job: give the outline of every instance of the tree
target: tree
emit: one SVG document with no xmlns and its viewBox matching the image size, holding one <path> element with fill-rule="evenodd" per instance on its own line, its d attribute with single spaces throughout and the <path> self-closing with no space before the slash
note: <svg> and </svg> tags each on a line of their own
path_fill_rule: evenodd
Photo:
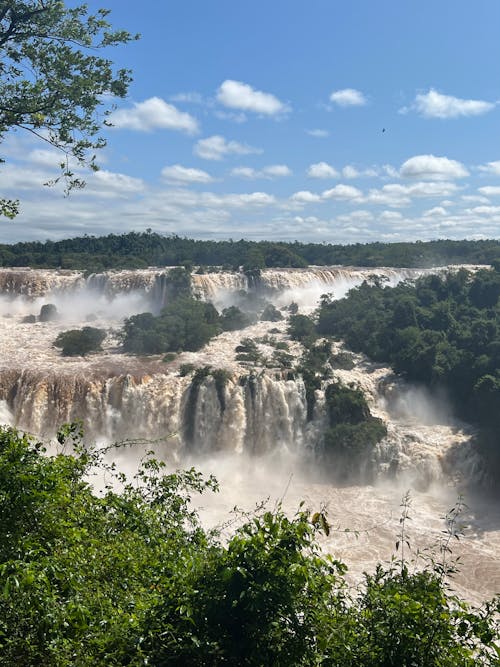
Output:
<svg viewBox="0 0 500 667">
<path fill-rule="evenodd" d="M 114 69 L 113 62 L 97 54 L 95 50 L 126 43 L 138 37 L 121 30 L 112 30 L 107 20 L 108 10 L 100 9 L 94 14 L 89 14 L 86 4 L 69 8 L 60 0 L 4 0 L 0 4 L 0 142 L 9 130 L 24 129 L 61 151 L 60 169 L 67 191 L 73 187 L 82 187 L 85 183 L 73 172 L 72 162 L 97 170 L 94 150 L 104 147 L 106 141 L 99 133 L 111 109 L 107 100 L 113 97 L 125 97 L 131 78 L 129 69 Z M 18 202 L 0 198 L 0 214 L 13 218 L 18 213 Z M 107 105 L 102 115 L 96 113 Z"/>
<path fill-rule="evenodd" d="M 101 351 L 101 344 L 106 336 L 106 331 L 101 329 L 87 326 L 80 330 L 70 330 L 60 333 L 54 342 L 54 346 L 62 349 L 62 356 L 83 356 L 89 352 L 97 351 Z"/>
</svg>

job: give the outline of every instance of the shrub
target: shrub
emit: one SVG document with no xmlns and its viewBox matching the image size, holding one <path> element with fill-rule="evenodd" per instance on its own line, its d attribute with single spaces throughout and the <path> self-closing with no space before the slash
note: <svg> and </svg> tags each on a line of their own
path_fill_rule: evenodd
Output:
<svg viewBox="0 0 500 667">
<path fill-rule="evenodd" d="M 268 321 L 275 322 L 283 320 L 283 316 L 279 310 L 272 304 L 268 304 L 265 308 L 261 315 L 260 320 L 263 321 Z"/>
<path fill-rule="evenodd" d="M 62 349 L 62 356 L 83 356 L 90 352 L 100 351 L 102 343 L 107 335 L 105 330 L 92 327 L 85 327 L 79 330 L 70 330 L 60 333 L 54 342 L 54 346 Z"/>
</svg>

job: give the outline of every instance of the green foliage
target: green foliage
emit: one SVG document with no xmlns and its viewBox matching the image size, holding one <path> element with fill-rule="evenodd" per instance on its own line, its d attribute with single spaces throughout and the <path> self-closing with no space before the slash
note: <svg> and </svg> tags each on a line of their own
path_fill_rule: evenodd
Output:
<svg viewBox="0 0 500 667">
<path fill-rule="evenodd" d="M 222 311 L 220 318 L 220 322 L 221 328 L 225 331 L 233 331 L 247 327 L 253 323 L 253 318 L 235 306 L 230 306 Z"/>
<path fill-rule="evenodd" d="M 265 308 L 260 317 L 261 321 L 266 321 L 275 322 L 283 320 L 283 316 L 279 310 L 272 304 L 268 304 Z"/>
<path fill-rule="evenodd" d="M 0 139 L 11 129 L 25 129 L 61 151 L 60 169 L 68 189 L 85 185 L 72 170 L 70 158 L 76 159 L 79 164 L 96 168 L 94 150 L 105 146 L 105 139 L 98 134 L 110 109 L 99 115 L 99 109 L 105 108 L 107 97 L 125 97 L 131 79 L 129 70 L 115 70 L 111 61 L 96 54 L 96 50 L 125 43 L 136 38 L 123 30 L 113 31 L 106 18 L 110 11 L 100 9 L 92 16 L 85 5 L 69 7 L 59 0 L 11 0 L 2 4 L 0 11 Z M 3 198 L 0 202 L 0 213 L 14 218 L 18 208 L 17 203 Z"/>
<path fill-rule="evenodd" d="M 85 327 L 79 330 L 70 330 L 60 333 L 54 342 L 54 346 L 62 348 L 62 356 L 83 356 L 90 352 L 100 351 L 102 343 L 106 336 L 106 331 L 104 330 L 92 327 Z"/>
<path fill-rule="evenodd" d="M 226 270 L 238 270 L 246 261 L 252 248 L 260 266 L 255 275 L 251 273 L 252 266 L 247 267 L 254 284 L 258 284 L 259 272 L 262 268 L 289 266 L 289 261 L 281 251 L 291 251 L 303 264 L 326 265 L 420 267 L 465 263 L 480 264 L 491 264 L 500 257 L 500 242 L 495 240 L 473 241 L 454 241 L 448 240 L 407 243 L 378 243 L 347 245 L 289 243 L 264 241 L 204 241 L 185 238 L 175 235 L 166 236 L 145 231 L 118 235 L 112 234 L 101 237 L 87 236 L 53 242 L 23 242 L 12 245 L 0 245 L 0 266 L 26 266 L 52 268 L 58 267 L 97 271 L 115 268 L 142 268 L 148 266 L 182 266 L 188 258 L 195 265 L 219 266 Z"/>
<path fill-rule="evenodd" d="M 185 363 L 180 366 L 179 371 L 179 376 L 184 377 L 188 375 L 194 371 L 196 367 L 194 364 L 190 363 Z"/>
<path fill-rule="evenodd" d="M 292 314 L 290 317 L 287 331 L 292 339 L 302 342 L 304 345 L 309 346 L 313 344 L 317 337 L 315 324 L 313 319 L 307 316 L 299 314 Z"/>
<path fill-rule="evenodd" d="M 347 588 L 344 565 L 323 554 L 316 539 L 318 531 L 331 532 L 324 510 L 311 515 L 301 508 L 291 519 L 279 508 L 240 516 L 240 525 L 231 536 L 203 529 L 190 503 L 192 495 L 218 488 L 214 479 L 205 480 L 194 470 L 166 474 L 163 464 L 148 455 L 131 481 L 104 461 L 103 452 L 81 446 L 81 428 L 77 423 L 60 428 L 58 444 L 74 453 L 49 455 L 41 444 L 9 428 L 0 429 L 0 663 L 7 665 L 82 665 L 191 665 L 195 666 L 242 665 L 380 667 L 493 667 L 498 664 L 497 600 L 476 609 L 447 592 L 442 560 L 429 559 L 423 571 L 409 572 L 407 559 L 402 556 L 397 565 L 381 566 L 352 592 Z M 98 474 L 107 484 L 97 495 L 88 482 Z M 400 539 L 407 542 L 404 522 Z"/>
<path fill-rule="evenodd" d="M 192 566 L 178 585 L 183 597 L 167 594 L 148 620 L 151 625 L 151 647 L 154 664 L 230 665 L 310 665 L 317 654 L 317 635 L 323 622 L 339 613 L 342 608 L 342 597 L 332 600 L 331 593 L 337 590 L 337 572 L 344 573 L 344 566 L 321 556 L 314 539 L 315 531 L 306 512 L 301 512 L 290 520 L 279 509 L 256 517 L 238 530 L 225 548 L 220 547 Z"/>
<path fill-rule="evenodd" d="M 175 267 L 168 272 L 164 277 L 165 299 L 166 303 L 182 297 L 187 298 L 192 296 L 192 286 L 191 271 L 183 267 Z"/>
<path fill-rule="evenodd" d="M 364 283 L 341 300 L 323 299 L 319 312 L 317 328 L 319 333 L 343 339 L 351 349 L 363 352 L 377 361 L 390 363 L 397 372 L 434 390 L 444 391 L 450 398 L 457 414 L 481 427 L 480 447 L 490 462 L 492 470 L 500 470 L 500 350 L 499 340 L 500 292 L 500 276 L 498 272 L 484 269 L 472 274 L 462 270 L 442 276 L 433 275 L 421 278 L 414 283 L 404 283 L 392 288 Z"/>
<path fill-rule="evenodd" d="M 239 345 L 235 348 L 237 361 L 250 362 L 256 364 L 262 363 L 262 356 L 257 345 L 255 341 L 250 338 L 245 338 L 241 340 Z"/>
<path fill-rule="evenodd" d="M 353 355 L 347 352 L 341 352 L 334 354 L 330 357 L 329 362 L 333 369 L 352 370 L 355 365 Z"/>
<path fill-rule="evenodd" d="M 334 463 L 336 472 L 339 477 L 346 477 L 359 476 L 360 470 L 366 462 L 370 449 L 387 435 L 387 428 L 381 419 L 372 416 L 362 390 L 353 386 L 347 386 L 337 381 L 329 385 L 325 392 L 326 407 L 329 425 L 324 437 L 326 458 Z"/>
<path fill-rule="evenodd" d="M 144 313 L 130 317 L 125 321 L 123 333 L 123 351 L 135 354 L 159 354 L 167 352 L 177 352 L 182 350 L 197 351 L 220 331 L 218 313 L 212 305 L 187 296 L 182 296 L 168 302 L 158 317 L 148 313 Z"/>
<path fill-rule="evenodd" d="M 322 380 L 330 376 L 330 369 L 327 364 L 331 349 L 331 345 L 327 340 L 315 345 L 312 336 L 308 334 L 303 343 L 311 346 L 305 349 L 297 369 L 302 377 L 305 386 L 307 410 L 307 418 L 310 422 L 314 416 L 314 409 L 316 402 L 316 390 L 320 389 L 322 384 Z M 307 327 L 311 321 L 308 317 L 304 320 L 300 319 L 299 322 L 306 321 Z M 291 318 L 303 318 L 304 316 L 298 315 Z"/>
</svg>

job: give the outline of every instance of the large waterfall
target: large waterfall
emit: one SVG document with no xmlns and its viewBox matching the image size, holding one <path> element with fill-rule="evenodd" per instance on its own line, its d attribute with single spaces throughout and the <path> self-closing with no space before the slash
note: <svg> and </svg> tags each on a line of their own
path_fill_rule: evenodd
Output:
<svg viewBox="0 0 500 667">
<path fill-rule="evenodd" d="M 354 354 L 354 368 L 336 371 L 335 377 L 362 388 L 373 414 L 384 420 L 389 434 L 361 463 L 355 486 L 338 487 L 328 482 L 332 469 L 318 469 L 326 420 L 323 394 L 329 379 L 316 391 L 314 413 L 308 417 L 305 386 L 300 375 L 282 368 L 273 368 L 269 338 L 288 345 L 290 354 L 297 359 L 302 347 L 287 338 L 285 322 L 260 322 L 239 331 L 222 333 L 197 353 L 184 352 L 172 359 L 130 357 L 120 352 L 119 330 L 124 317 L 149 310 L 158 311 L 167 299 L 166 270 L 153 268 L 86 275 L 79 271 L 14 269 L 0 269 L 0 420 L 37 435 L 51 438 L 59 424 L 81 418 L 88 438 L 100 442 L 149 440 L 160 455 L 174 466 L 194 463 L 218 474 L 232 502 L 287 493 L 290 503 L 305 498 L 313 504 L 326 502 L 344 525 L 361 531 L 397 510 L 399 492 L 410 487 L 420 494 L 428 516 L 420 527 L 420 540 L 429 528 L 439 534 L 440 499 L 447 504 L 458 490 L 482 479 L 483 467 L 473 445 L 472 429 L 451 419 L 443 404 L 396 379 L 390 370 Z M 314 267 L 307 269 L 265 269 L 253 288 L 281 308 L 294 300 L 304 312 L 313 309 L 321 293 L 329 292 L 341 298 L 350 288 L 374 276 L 391 284 L 419 276 L 423 270 L 363 269 L 340 267 Z M 201 298 L 213 301 L 219 309 L 232 303 L 238 292 L 250 288 L 246 274 L 237 272 L 193 273 L 193 288 Z M 63 358 L 53 344 L 59 332 L 89 324 L 107 329 L 103 352 L 87 357 Z M 371 537 L 368 533 L 353 545 L 345 536 L 325 545 L 333 551 L 354 550 L 358 570 L 389 552 L 393 531 L 379 527 Z M 472 569 L 476 553 L 481 571 L 491 573 L 493 556 L 486 539 L 499 543 L 498 530 L 487 535 L 489 514 L 468 517 L 478 533 L 471 549 L 462 553 Z M 246 336 L 257 342 L 264 362 L 253 364 L 236 359 L 235 349 Z M 498 575 L 472 586 L 469 573 L 462 584 L 470 598 L 500 585 Z M 34 321 L 43 304 L 56 304 L 61 319 L 47 322 Z M 196 368 L 211 367 L 204 376 L 181 370 L 187 363 Z M 293 472 L 295 484 L 285 481 Z"/>
</svg>

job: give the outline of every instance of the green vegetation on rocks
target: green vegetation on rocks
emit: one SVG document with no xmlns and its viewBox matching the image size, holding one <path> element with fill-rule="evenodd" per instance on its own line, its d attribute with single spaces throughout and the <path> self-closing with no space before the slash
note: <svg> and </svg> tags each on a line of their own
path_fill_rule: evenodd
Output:
<svg viewBox="0 0 500 667">
<path fill-rule="evenodd" d="M 81 446 L 79 426 L 69 424 L 58 433 L 59 444 L 73 455 L 48 455 L 41 444 L 11 429 L 0 428 L 0 571 L 3 579 L 0 600 L 0 663 L 7 665 L 109 666 L 172 665 L 250 665 L 374 667 L 491 667 L 498 665 L 498 600 L 474 608 L 448 590 L 446 575 L 454 565 L 446 560 L 449 541 L 454 537 L 453 524 L 448 524 L 442 550 L 416 567 L 400 550 L 409 541 L 404 522 L 409 515 L 405 506 L 397 561 L 380 566 L 353 590 L 346 584 L 344 563 L 324 554 L 318 545 L 318 533 L 332 530 L 322 509 L 312 514 L 302 508 L 291 518 L 280 508 L 241 516 L 240 526 L 228 535 L 226 530 L 204 530 L 189 502 L 194 494 L 218 488 L 214 479 L 205 480 L 194 470 L 167 474 L 162 463 L 147 456 L 133 479 L 127 479 L 106 462 L 102 453 Z M 95 494 L 89 482 L 98 472 L 107 485 Z"/>
<path fill-rule="evenodd" d="M 101 345 L 106 337 L 106 330 L 90 327 L 83 327 L 82 329 L 68 330 L 59 334 L 54 342 L 55 347 L 61 348 L 63 356 L 83 356 L 91 352 L 96 352 L 101 350 Z"/>
<path fill-rule="evenodd" d="M 350 291 L 346 298 L 336 301 L 327 297 L 323 299 L 318 315 L 317 330 L 319 334 L 341 339 L 354 351 L 363 352 L 376 361 L 387 363 L 410 381 L 418 382 L 434 392 L 444 392 L 454 407 L 456 415 L 480 426 L 480 449 L 487 458 L 491 470 L 500 470 L 500 327 L 500 272 L 484 269 L 473 273 L 461 270 L 448 273 L 444 276 L 434 275 L 423 277 L 413 283 L 403 283 L 393 288 L 365 283 L 358 288 Z"/>
</svg>

